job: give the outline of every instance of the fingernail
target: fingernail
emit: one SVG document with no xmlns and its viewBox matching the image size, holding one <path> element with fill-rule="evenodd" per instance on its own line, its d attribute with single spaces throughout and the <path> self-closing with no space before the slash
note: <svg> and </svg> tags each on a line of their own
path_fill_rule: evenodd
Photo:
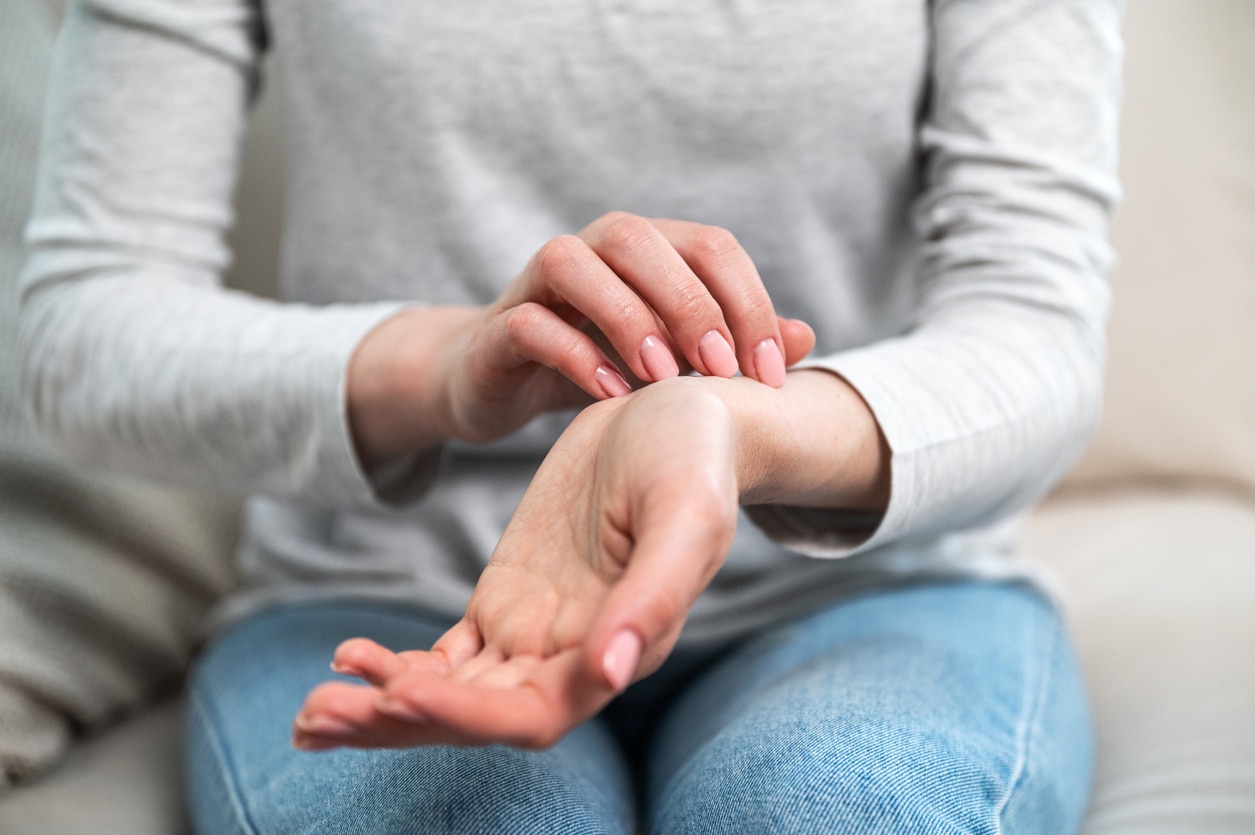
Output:
<svg viewBox="0 0 1255 835">
<path fill-rule="evenodd" d="M 777 344 L 774 339 L 766 339 L 755 348 L 754 356 L 755 372 L 760 382 L 776 388 L 783 386 L 786 373 L 784 360 Z"/>
<path fill-rule="evenodd" d="M 679 372 L 679 367 L 671 351 L 659 340 L 650 335 L 643 341 L 639 352 L 641 360 L 652 381 L 657 381 L 677 376 Z"/>
<path fill-rule="evenodd" d="M 404 721 L 420 724 L 427 724 L 431 722 L 426 714 L 408 704 L 392 698 L 382 696 L 376 699 L 375 706 L 379 712 L 390 717 Z"/>
<path fill-rule="evenodd" d="M 625 629 L 616 634 L 612 639 L 603 658 L 603 670 L 608 680 L 617 691 L 623 691 L 629 684 L 639 661 L 642 648 L 640 639 L 633 631 Z"/>
<path fill-rule="evenodd" d="M 732 377 L 738 369 L 738 363 L 732 348 L 724 336 L 716 330 L 712 330 L 703 336 L 699 344 L 699 352 L 702 360 L 710 374 L 722 377 Z"/>
<path fill-rule="evenodd" d="M 618 371 L 612 365 L 604 364 L 595 371 L 595 377 L 604 394 L 610 398 L 622 396 L 631 393 L 631 387 Z"/>
<path fill-rule="evenodd" d="M 340 743 L 329 740 L 322 740 L 305 737 L 294 737 L 292 741 L 293 747 L 298 750 L 311 752 L 324 751 L 330 750 L 342 747 Z"/>
<path fill-rule="evenodd" d="M 344 739 L 357 736 L 360 728 L 346 721 L 326 716 L 316 716 L 312 717 L 298 716 L 296 724 L 301 730 L 309 734 L 340 739 Z"/>
<path fill-rule="evenodd" d="M 361 670 L 352 666 L 338 663 L 333 661 L 330 666 L 332 671 L 339 674 L 361 678 L 362 674 Z"/>
</svg>

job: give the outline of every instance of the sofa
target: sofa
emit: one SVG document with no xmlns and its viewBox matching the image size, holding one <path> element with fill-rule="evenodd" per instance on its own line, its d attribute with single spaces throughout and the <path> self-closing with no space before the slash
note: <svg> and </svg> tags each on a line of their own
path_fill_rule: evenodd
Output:
<svg viewBox="0 0 1255 835">
<path fill-rule="evenodd" d="M 1088 676 L 1097 732 L 1097 771 L 1083 835 L 1255 834 L 1255 374 L 1255 102 L 1248 89 L 1255 72 L 1255 4 L 1247 0 L 1137 0 L 1128 6 L 1122 170 L 1126 196 L 1112 231 L 1118 254 L 1106 410 L 1088 453 L 1027 524 L 1026 548 L 1054 568 L 1069 598 L 1067 614 Z M 25 423 L 14 389 L 14 277 L 21 261 L 20 228 L 30 204 L 39 113 L 61 4 L 50 0 L 0 4 L 0 832 L 10 835 L 93 833 L 175 835 L 189 830 L 180 794 L 179 686 L 197 641 L 200 616 L 233 582 L 230 556 L 238 507 L 232 499 L 173 491 L 80 470 L 61 462 Z M 271 293 L 282 185 L 276 85 L 269 85 L 255 113 L 239 188 L 233 282 L 254 292 Z"/>
</svg>

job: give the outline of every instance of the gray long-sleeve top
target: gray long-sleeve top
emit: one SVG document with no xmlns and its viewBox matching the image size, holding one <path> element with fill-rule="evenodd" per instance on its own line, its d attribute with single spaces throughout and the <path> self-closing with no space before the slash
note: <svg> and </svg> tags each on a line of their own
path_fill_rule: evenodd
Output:
<svg viewBox="0 0 1255 835">
<path fill-rule="evenodd" d="M 70 7 L 55 66 L 21 314 L 25 398 L 43 431 L 80 460 L 136 474 L 251 494 L 241 558 L 247 583 L 227 615 L 273 600 L 340 594 L 389 596 L 457 616 L 537 463 L 569 415 L 545 416 L 506 441 L 479 447 L 456 444 L 393 469 L 386 491 L 357 465 L 346 425 L 344 391 L 347 360 L 363 335 L 403 304 L 483 304 L 494 298 L 542 243 L 614 209 L 695 220 L 731 229 L 754 259 L 780 313 L 812 323 L 819 343 L 811 364 L 843 375 L 873 408 L 893 453 L 889 510 L 869 534 L 838 512 L 758 507 L 740 527 L 726 566 L 692 613 L 688 638 L 726 637 L 868 585 L 921 575 L 1033 576 L 1034 568 L 1015 553 L 1014 523 L 1079 453 L 1099 410 L 1107 303 L 1105 224 L 1114 199 L 1120 0 L 751 0 L 411 3 L 279 0 L 89 0 Z M 288 168 L 280 303 L 222 290 L 232 186 L 263 50 L 273 50 L 285 81 Z"/>
</svg>

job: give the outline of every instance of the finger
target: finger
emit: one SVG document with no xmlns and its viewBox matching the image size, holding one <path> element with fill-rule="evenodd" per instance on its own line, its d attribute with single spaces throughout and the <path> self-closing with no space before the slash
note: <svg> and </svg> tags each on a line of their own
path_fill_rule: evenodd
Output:
<svg viewBox="0 0 1255 835">
<path fill-rule="evenodd" d="M 516 687 L 503 689 L 440 678 L 418 677 L 414 680 L 403 679 L 389 685 L 380 698 L 387 703 L 404 703 L 417 714 L 421 714 L 455 744 L 479 745 L 497 742 L 531 749 L 548 748 L 567 732 L 602 708 L 615 695 L 613 690 L 585 677 L 579 648 L 552 655 L 538 664 L 532 675 Z"/>
<path fill-rule="evenodd" d="M 433 645 L 431 650 L 432 654 L 442 657 L 450 668 L 459 666 L 479 654 L 484 645 L 481 633 L 469 619 L 463 618 L 440 637 Z"/>
<path fill-rule="evenodd" d="M 777 316 L 778 326 L 784 346 L 784 367 L 789 368 L 807 358 L 814 348 L 814 330 L 800 319 L 787 319 L 782 316 Z M 682 356 L 675 360 L 680 364 L 680 375 L 687 375 L 693 372 L 693 366 Z M 674 344 L 663 325 L 659 324 L 659 329 L 663 331 L 663 336 L 669 344 Z M 595 331 L 591 336 L 597 344 L 602 345 L 597 339 L 601 331 Z M 629 385 L 635 381 L 629 379 Z M 644 380 L 634 380 L 637 382 L 644 382 Z"/>
<path fill-rule="evenodd" d="M 785 366 L 792 366 L 807 356 L 815 348 L 816 338 L 813 329 L 804 321 L 793 319 L 779 318 L 779 325 L 785 351 Z"/>
<path fill-rule="evenodd" d="M 294 721 L 294 728 L 312 735 L 341 738 L 359 735 L 361 731 L 379 716 L 373 705 L 378 691 L 371 687 L 339 681 L 323 682 L 308 693 Z"/>
<path fill-rule="evenodd" d="M 356 676 L 374 684 L 382 682 L 390 675 L 394 674 L 402 663 L 395 653 L 371 640 L 364 638 L 354 638 L 341 643 L 335 651 L 331 665 L 331 670 L 344 675 Z"/>
<path fill-rule="evenodd" d="M 653 496 L 636 529 L 640 532 L 624 572 L 611 588 L 590 631 L 585 654 L 586 674 L 621 692 L 629 683 L 657 669 L 672 650 L 691 606 L 713 577 L 727 551 L 735 526 L 736 500 L 702 502 L 703 507 L 681 497 Z"/>
<path fill-rule="evenodd" d="M 816 339 L 813 329 L 805 322 L 801 320 L 777 317 L 779 330 L 784 347 L 785 361 L 786 368 L 798 363 L 814 350 Z M 686 375 L 694 370 L 681 355 L 678 359 L 681 374 Z M 674 344 L 664 326 L 660 325 L 664 338 L 670 344 Z M 592 336 L 596 342 L 596 333 Z"/>
<path fill-rule="evenodd" d="M 515 308 L 529 302 L 556 309 L 573 308 L 600 330 L 638 378 L 650 382 L 678 375 L 676 360 L 659 333 L 650 307 L 588 244 L 576 236 L 566 235 L 551 240 L 541 248 L 529 263 L 520 281 L 502 298 L 502 304 Z M 574 326 L 578 318 L 568 315 L 565 320 Z"/>
<path fill-rule="evenodd" d="M 484 689 L 512 689 L 520 687 L 526 680 L 534 675 L 542 660 L 540 656 L 530 655 L 516 655 L 492 665 L 483 666 L 473 677 L 459 678 L 467 683 Z M 460 680 L 455 675 L 454 680 Z"/>
<path fill-rule="evenodd" d="M 653 219 L 653 223 L 701 281 L 719 307 L 731 331 L 739 367 L 744 375 L 779 388 L 784 383 L 786 351 L 772 302 L 753 261 L 731 232 L 720 227 L 670 219 Z"/>
<path fill-rule="evenodd" d="M 459 622 L 438 640 L 432 651 L 411 651 L 396 653 L 368 638 L 355 638 L 344 641 L 336 649 L 330 666 L 335 672 L 360 678 L 375 686 L 381 686 L 390 678 L 405 672 L 421 672 L 439 675 L 448 673 L 455 659 L 460 662 L 474 655 L 479 646 L 478 633 L 470 624 Z"/>
<path fill-rule="evenodd" d="M 428 722 L 398 719 L 381 713 L 374 708 L 378 693 L 370 687 L 330 681 L 314 689 L 293 721 L 293 745 L 301 750 L 316 751 L 342 747 L 367 748 L 401 748 L 425 745 L 457 743 L 460 737 Z"/>
<path fill-rule="evenodd" d="M 516 356 L 520 364 L 535 362 L 557 371 L 597 400 L 628 394 L 632 390 L 620 371 L 589 335 L 549 308 L 534 302 L 526 302 L 509 309 L 495 318 L 488 337 L 492 358 Z"/>
<path fill-rule="evenodd" d="M 308 694 L 293 723 L 293 745 L 306 750 L 321 750 L 339 746 L 372 747 L 404 735 L 407 727 L 415 725 L 380 714 L 374 707 L 377 691 L 370 687 L 339 682 L 327 682 L 317 687 Z"/>
<path fill-rule="evenodd" d="M 581 232 L 580 236 L 606 265 L 641 297 L 664 323 L 676 345 L 690 364 L 702 374 L 729 377 L 737 372 L 737 359 L 733 337 L 720 306 L 709 289 L 657 227 L 647 219 L 625 213 L 612 213 L 599 219 Z M 593 318 L 604 331 L 608 323 Z"/>
<path fill-rule="evenodd" d="M 480 653 L 468 660 L 452 668 L 449 673 L 451 680 L 466 682 L 472 681 L 488 669 L 502 665 L 506 660 L 504 655 L 499 649 L 492 647 L 485 647 Z"/>
</svg>

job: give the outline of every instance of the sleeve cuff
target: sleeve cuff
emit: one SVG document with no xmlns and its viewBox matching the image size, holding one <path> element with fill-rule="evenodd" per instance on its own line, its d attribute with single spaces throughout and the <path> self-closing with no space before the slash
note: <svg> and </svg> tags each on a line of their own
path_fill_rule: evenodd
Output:
<svg viewBox="0 0 1255 835">
<path fill-rule="evenodd" d="M 340 308 L 345 317 L 324 340 L 320 360 L 310 364 L 309 376 L 315 419 L 306 458 L 308 462 L 307 489 L 299 491 L 315 501 L 333 505 L 405 505 L 416 500 L 428 490 L 438 475 L 443 454 L 443 445 L 386 462 L 368 471 L 361 464 L 354 449 L 347 413 L 347 373 L 350 359 L 364 337 L 377 326 L 407 306 L 402 302 Z"/>
<path fill-rule="evenodd" d="M 793 551 L 816 558 L 843 558 L 867 551 L 899 538 L 912 528 L 917 515 L 914 511 L 918 504 L 917 441 L 905 416 L 908 407 L 893 395 L 893 386 L 878 384 L 880 380 L 893 378 L 873 351 L 866 349 L 857 350 L 806 360 L 793 366 L 794 370 L 823 370 L 839 375 L 857 391 L 872 411 L 890 449 L 890 499 L 882 513 L 773 504 L 744 507 L 747 517 L 772 540 Z"/>
</svg>

